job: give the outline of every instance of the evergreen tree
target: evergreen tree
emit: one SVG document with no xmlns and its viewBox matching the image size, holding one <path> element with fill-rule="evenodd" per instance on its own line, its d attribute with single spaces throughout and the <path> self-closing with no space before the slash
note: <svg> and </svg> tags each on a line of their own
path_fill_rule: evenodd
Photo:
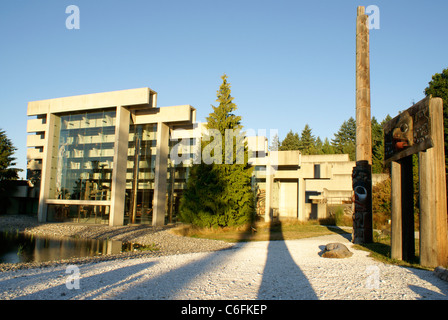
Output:
<svg viewBox="0 0 448 320">
<path fill-rule="evenodd" d="M 14 153 L 17 149 L 13 145 L 10 139 L 7 137 L 6 132 L 0 129 L 0 182 L 8 180 L 18 180 L 18 172 L 22 171 L 21 169 L 13 168 L 11 167 L 16 165 L 15 160 L 17 158 L 13 157 Z"/>
<path fill-rule="evenodd" d="M 8 192 L 12 190 L 13 186 L 11 185 L 11 181 L 19 179 L 18 172 L 23 170 L 12 167 L 16 165 L 15 160 L 17 158 L 13 157 L 14 153 L 17 149 L 13 145 L 10 139 L 7 137 L 6 132 L 0 129 L 0 213 L 5 213 L 10 203 Z"/>
<path fill-rule="evenodd" d="M 448 68 L 446 68 L 441 73 L 437 73 L 432 76 L 432 80 L 428 83 L 428 87 L 424 91 L 426 96 L 432 95 L 434 97 L 438 97 L 442 98 L 443 102 L 444 131 L 445 151 L 445 161 L 447 176 L 448 174 L 448 114 Z M 448 184 L 448 178 L 447 181 Z"/>
<path fill-rule="evenodd" d="M 308 124 L 306 124 L 301 134 L 300 141 L 300 147 L 299 147 L 302 153 L 302 154 L 307 155 L 312 154 L 314 150 L 315 143 L 315 139 L 313 135 L 312 136 L 312 131 Z"/>
<path fill-rule="evenodd" d="M 315 140 L 315 144 L 314 146 L 311 154 L 324 154 L 323 147 L 323 143 L 320 137 L 318 136 Z"/>
<path fill-rule="evenodd" d="M 294 150 L 299 150 L 300 148 L 300 138 L 298 134 L 292 132 L 294 131 L 290 130 L 283 141 L 282 142 L 280 148 L 281 151 Z"/>
<path fill-rule="evenodd" d="M 330 143 L 329 139 L 327 138 L 326 137 L 322 146 L 322 150 L 323 154 L 334 154 L 335 152 L 334 148 Z"/>
<path fill-rule="evenodd" d="M 371 121 L 372 151 L 372 173 L 383 173 L 384 148 L 384 135 L 382 125 L 378 123 L 378 122 L 374 116 Z"/>
<path fill-rule="evenodd" d="M 334 138 L 331 142 L 335 152 L 339 154 L 349 154 L 350 160 L 354 161 L 356 158 L 356 122 L 352 116 L 346 121 L 344 121 L 339 130 L 335 135 L 334 133 Z"/>
<path fill-rule="evenodd" d="M 277 134 L 275 134 L 272 139 L 272 142 L 270 147 L 269 148 L 270 151 L 279 151 L 280 149 L 280 143 L 279 138 Z"/>
<path fill-rule="evenodd" d="M 237 107 L 231 95 L 230 85 L 227 81 L 227 75 L 220 77 L 223 81 L 217 93 L 218 107 L 212 106 L 213 110 L 207 118 L 207 128 L 219 130 L 221 136 L 222 146 L 221 164 L 215 163 L 207 164 L 203 161 L 199 164 L 195 164 L 191 169 L 186 188 L 181 199 L 180 210 L 180 220 L 200 227 L 220 227 L 241 225 L 252 222 L 254 215 L 254 197 L 251 184 L 251 169 L 247 163 L 247 146 L 236 143 L 243 137 L 241 122 L 241 117 L 233 114 Z M 226 144 L 226 129 L 231 129 L 237 136 L 230 144 Z M 236 160 L 239 148 L 244 148 L 244 164 L 239 164 Z M 233 154 L 231 164 L 225 161 L 226 154 L 230 151 L 225 148 L 232 148 Z M 204 150 L 206 144 L 204 143 L 201 150 Z"/>
</svg>

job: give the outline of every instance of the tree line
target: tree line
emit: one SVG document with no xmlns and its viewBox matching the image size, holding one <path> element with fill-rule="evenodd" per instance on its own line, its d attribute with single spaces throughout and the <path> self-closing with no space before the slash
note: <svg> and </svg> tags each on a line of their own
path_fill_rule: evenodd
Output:
<svg viewBox="0 0 448 320">
<path fill-rule="evenodd" d="M 348 154 L 351 161 L 355 161 L 356 155 L 356 121 L 352 116 L 349 119 L 344 121 L 332 139 L 325 138 L 323 141 L 319 136 L 314 136 L 310 126 L 306 124 L 300 135 L 291 129 L 284 138 L 280 143 L 278 136 L 274 136 L 269 150 L 299 150 L 306 155 L 333 154 Z M 389 169 L 383 166 L 384 152 L 384 136 L 383 125 L 393 118 L 388 115 L 380 123 L 374 116 L 371 120 L 372 140 L 372 173 L 379 173 L 387 172 Z"/>
</svg>

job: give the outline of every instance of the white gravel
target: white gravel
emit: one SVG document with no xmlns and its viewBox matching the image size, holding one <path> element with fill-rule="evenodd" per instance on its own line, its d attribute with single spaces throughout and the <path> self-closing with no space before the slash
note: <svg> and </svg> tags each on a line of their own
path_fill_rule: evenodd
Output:
<svg viewBox="0 0 448 320">
<path fill-rule="evenodd" d="M 75 273 L 66 273 L 66 265 L 11 271 L 0 273 L 0 300 L 17 299 L 45 300 L 50 299 L 76 300 L 105 299 L 180 299 L 220 300 L 247 299 L 281 300 L 324 299 L 408 299 L 448 300 L 448 282 L 440 279 L 430 271 L 401 267 L 378 262 L 367 256 L 367 252 L 353 249 L 352 244 L 340 235 L 332 235 L 299 240 L 250 242 L 237 244 L 230 249 L 211 252 L 201 252 L 100 262 L 77 265 L 79 269 L 79 282 L 75 279 Z M 319 255 L 325 245 L 331 242 L 343 242 L 354 254 L 351 258 L 335 259 L 324 258 Z M 79 290 L 75 287 L 79 283 Z"/>
</svg>

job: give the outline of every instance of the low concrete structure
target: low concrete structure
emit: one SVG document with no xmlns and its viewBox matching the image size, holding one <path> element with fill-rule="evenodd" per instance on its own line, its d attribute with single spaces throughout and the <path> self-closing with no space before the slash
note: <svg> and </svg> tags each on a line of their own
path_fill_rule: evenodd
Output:
<svg viewBox="0 0 448 320">
<path fill-rule="evenodd" d="M 349 160 L 349 154 L 306 155 L 302 155 L 300 151 L 267 151 L 266 137 L 248 137 L 249 143 L 249 149 L 253 149 L 252 156 L 249 160 L 254 167 L 254 184 L 258 189 L 259 201 L 258 208 L 259 214 L 264 214 L 265 221 L 269 221 L 273 218 L 291 218 L 306 221 L 312 219 L 327 218 L 327 205 L 334 205 L 352 203 L 352 183 L 351 176 L 355 162 Z"/>
</svg>

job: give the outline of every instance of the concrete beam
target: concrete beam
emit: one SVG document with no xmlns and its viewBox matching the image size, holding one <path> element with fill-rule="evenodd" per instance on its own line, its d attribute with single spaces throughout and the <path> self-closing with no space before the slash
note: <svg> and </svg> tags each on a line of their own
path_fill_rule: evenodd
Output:
<svg viewBox="0 0 448 320">
<path fill-rule="evenodd" d="M 30 116 L 48 113 L 71 112 L 75 111 L 90 110 L 119 106 L 124 106 L 147 105 L 147 107 L 152 107 L 156 100 L 153 98 L 151 101 L 151 95 L 155 95 L 157 93 L 149 88 L 140 88 L 136 89 L 133 89 L 99 93 L 74 96 L 59 98 L 36 101 L 29 102 L 28 105 L 27 115 Z"/>
</svg>

